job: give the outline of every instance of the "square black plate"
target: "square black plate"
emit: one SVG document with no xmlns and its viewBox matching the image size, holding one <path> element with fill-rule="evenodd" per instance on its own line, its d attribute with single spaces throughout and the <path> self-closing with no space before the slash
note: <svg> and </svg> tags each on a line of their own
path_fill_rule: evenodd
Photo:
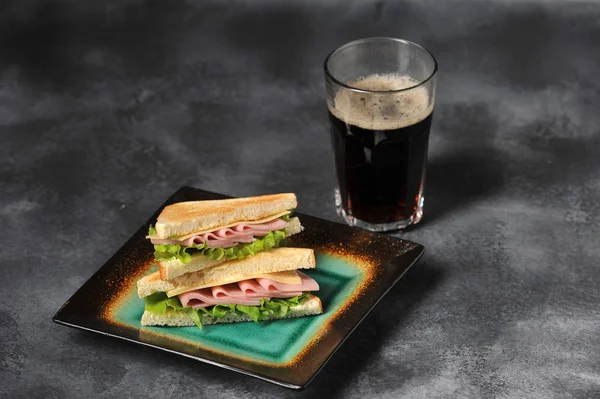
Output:
<svg viewBox="0 0 600 399">
<path fill-rule="evenodd" d="M 386 293 L 423 254 L 424 248 L 418 244 L 297 213 L 305 228 L 304 232 L 289 238 L 289 246 L 314 248 L 318 266 L 307 273 L 317 281 L 321 288 L 317 294 L 323 302 L 324 313 L 317 316 L 266 322 L 208 326 L 201 331 L 195 327 L 142 327 L 139 322 L 143 309 L 143 301 L 136 296 L 135 282 L 152 268 L 153 247 L 145 238 L 149 224 L 153 223 L 164 206 L 174 202 L 230 198 L 223 195 L 186 187 L 177 191 L 125 244 L 105 265 L 101 268 L 62 306 L 53 319 L 57 323 L 104 334 L 189 357 L 294 389 L 305 388 L 339 347 Z"/>
</svg>

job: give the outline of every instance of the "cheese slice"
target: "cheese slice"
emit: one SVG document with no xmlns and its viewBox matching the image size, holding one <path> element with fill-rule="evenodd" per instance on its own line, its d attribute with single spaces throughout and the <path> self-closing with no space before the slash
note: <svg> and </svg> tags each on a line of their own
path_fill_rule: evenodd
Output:
<svg viewBox="0 0 600 399">
<path fill-rule="evenodd" d="M 200 285 L 184 286 L 178 286 L 177 288 L 167 292 L 167 296 L 172 297 L 187 292 L 219 285 L 223 285 L 245 280 L 259 278 L 266 278 L 285 284 L 292 284 L 297 285 L 302 284 L 302 279 L 296 270 L 288 270 L 290 271 L 285 271 L 270 273 L 264 273 L 247 276 L 242 280 L 238 278 L 232 278 Z"/>
<path fill-rule="evenodd" d="M 186 235 L 169 237 L 169 239 L 178 240 L 184 240 L 191 237 L 219 230 L 225 228 L 232 227 L 241 224 L 249 224 L 249 225 L 266 223 L 279 218 L 283 216 L 291 213 L 291 211 L 286 211 L 261 219 L 250 221 L 241 221 L 226 225 L 217 228 L 213 228 L 196 232 L 190 233 Z M 159 239 L 158 234 L 151 235 L 147 235 L 146 238 L 149 239 Z"/>
</svg>

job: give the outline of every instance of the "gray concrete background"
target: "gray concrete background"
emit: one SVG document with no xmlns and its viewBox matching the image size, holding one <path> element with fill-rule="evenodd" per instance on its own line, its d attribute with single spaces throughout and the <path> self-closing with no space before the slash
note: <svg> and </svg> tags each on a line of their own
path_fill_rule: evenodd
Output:
<svg viewBox="0 0 600 399">
<path fill-rule="evenodd" d="M 281 397 L 540 398 L 598 397 L 600 393 L 600 239 L 600 2 L 560 1 L 285 1 L 96 1 L 10 1 L 0 6 L 0 353 L 0 397 L 116 397 L 277 398 Z M 438 96 L 431 146 L 425 217 L 419 226 L 401 236 L 426 245 L 427 255 L 368 317 L 306 391 L 295 392 L 180 357 L 52 324 L 52 314 L 98 269 L 171 193 L 184 184 L 237 196 L 284 191 L 297 192 L 301 211 L 337 221 L 331 195 L 334 178 L 327 129 L 321 65 L 328 51 L 352 39 L 379 34 L 407 38 L 429 47 L 440 61 Z"/>
</svg>

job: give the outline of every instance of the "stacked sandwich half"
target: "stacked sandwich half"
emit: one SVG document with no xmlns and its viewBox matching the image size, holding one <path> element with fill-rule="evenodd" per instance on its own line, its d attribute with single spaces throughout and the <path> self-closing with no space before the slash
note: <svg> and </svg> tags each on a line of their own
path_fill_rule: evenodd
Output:
<svg viewBox="0 0 600 399">
<path fill-rule="evenodd" d="M 139 298 L 145 299 L 145 309 L 141 321 L 141 325 L 182 326 L 199 326 L 220 323 L 267 320 L 322 314 L 321 300 L 310 293 L 319 290 L 317 282 L 297 269 L 315 268 L 313 249 L 285 247 L 287 237 L 303 231 L 299 219 L 290 215 L 297 205 L 295 194 L 278 194 L 255 197 L 223 200 L 182 202 L 168 206 L 161 212 L 155 225 L 150 227 L 148 237 L 154 246 L 157 271 L 140 279 L 137 284 Z"/>
</svg>

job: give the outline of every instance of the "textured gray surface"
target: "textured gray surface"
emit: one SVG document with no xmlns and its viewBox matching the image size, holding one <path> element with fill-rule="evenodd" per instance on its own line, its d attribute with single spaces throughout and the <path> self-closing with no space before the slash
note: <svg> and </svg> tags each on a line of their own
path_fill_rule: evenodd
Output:
<svg viewBox="0 0 600 399">
<path fill-rule="evenodd" d="M 273 397 L 472 397 L 598 397 L 600 393 L 600 204 L 600 46 L 600 3 L 571 1 L 447 1 L 364 2 L 166 1 L 33 2 L 12 0 L 0 6 L 0 260 L 0 397 Z M 333 172 L 326 123 L 321 64 L 328 51 L 349 40 L 372 35 L 398 36 L 422 43 L 437 55 L 441 65 L 424 222 L 402 236 L 426 245 L 427 255 L 368 317 L 306 391 L 295 392 L 172 355 L 53 324 L 50 317 L 174 190 L 185 184 L 237 196 L 283 191 L 297 192 L 303 212 L 337 221 L 332 201 Z"/>
</svg>

